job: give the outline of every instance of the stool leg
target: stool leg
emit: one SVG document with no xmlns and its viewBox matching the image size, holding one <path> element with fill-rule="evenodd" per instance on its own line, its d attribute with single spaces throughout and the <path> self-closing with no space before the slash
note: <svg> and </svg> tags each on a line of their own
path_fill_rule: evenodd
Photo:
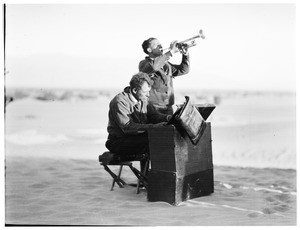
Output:
<svg viewBox="0 0 300 230">
<path fill-rule="evenodd" d="M 144 173 L 142 174 L 146 176 L 147 174 L 147 172 L 149 168 L 149 160 L 146 160 L 148 161 L 142 163 L 142 161 L 140 164 L 141 168 L 141 172 Z M 139 194 L 140 190 L 140 185 L 141 181 L 139 178 L 137 184 L 137 189 L 136 193 Z"/>
<path fill-rule="evenodd" d="M 139 194 L 140 190 L 140 179 L 137 179 L 137 187 L 136 194 Z"/>
<path fill-rule="evenodd" d="M 115 183 L 115 182 L 120 180 L 121 173 L 122 171 L 123 165 L 120 165 L 119 172 L 118 171 L 117 181 L 114 177 L 113 180 L 111 188 L 111 192 L 113 190 Z"/>
<path fill-rule="evenodd" d="M 145 166 L 144 171 L 143 172 L 146 177 L 147 175 L 147 173 L 149 169 L 149 160 L 147 160 Z"/>
<path fill-rule="evenodd" d="M 107 165 L 103 165 L 104 169 L 108 172 L 119 186 L 121 188 L 126 184 L 121 178 L 117 178 L 119 177 L 113 173 L 108 167 Z"/>
</svg>

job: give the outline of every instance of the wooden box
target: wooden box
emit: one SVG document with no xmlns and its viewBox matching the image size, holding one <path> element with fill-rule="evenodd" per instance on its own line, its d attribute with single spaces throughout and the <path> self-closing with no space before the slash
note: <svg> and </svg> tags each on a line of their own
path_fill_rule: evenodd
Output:
<svg viewBox="0 0 300 230">
<path fill-rule="evenodd" d="M 172 125 L 158 128 L 153 128 L 148 131 L 150 152 L 151 168 L 148 175 L 149 186 L 148 189 L 148 201 L 164 201 L 174 205 L 176 205 L 185 200 L 207 195 L 213 193 L 214 189 L 213 172 L 211 126 L 209 122 L 208 123 L 203 135 L 197 145 L 193 144 L 185 132 L 179 128 Z"/>
</svg>

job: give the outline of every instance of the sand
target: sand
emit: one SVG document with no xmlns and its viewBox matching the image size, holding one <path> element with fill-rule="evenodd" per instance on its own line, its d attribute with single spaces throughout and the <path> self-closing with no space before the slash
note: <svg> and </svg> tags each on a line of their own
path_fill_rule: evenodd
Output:
<svg viewBox="0 0 300 230">
<path fill-rule="evenodd" d="M 215 192 L 211 195 L 186 201 L 177 206 L 173 206 L 164 202 L 148 202 L 146 190 L 136 195 L 136 188 L 129 186 L 123 188 L 115 187 L 113 192 L 109 190 L 112 180 L 99 164 L 98 155 L 105 151 L 104 143 L 106 139 L 107 112 L 109 97 L 85 100 L 43 101 L 28 98 L 17 100 L 7 105 L 5 124 L 5 221 L 6 225 L 42 225 L 153 226 L 297 226 L 296 151 L 296 136 L 295 95 L 259 94 L 241 94 L 231 96 L 224 96 L 209 119 L 212 124 L 214 175 Z M 135 183 L 136 179 L 129 170 L 125 169 L 123 176 L 128 183 Z"/>
</svg>

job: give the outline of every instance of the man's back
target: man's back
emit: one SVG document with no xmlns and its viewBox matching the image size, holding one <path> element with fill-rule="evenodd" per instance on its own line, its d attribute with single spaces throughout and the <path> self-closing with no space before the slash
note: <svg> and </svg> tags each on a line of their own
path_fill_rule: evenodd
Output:
<svg viewBox="0 0 300 230">
<path fill-rule="evenodd" d="M 189 56 L 183 55 L 182 61 L 180 65 L 176 65 L 169 63 L 166 54 L 158 57 L 154 58 L 147 57 L 139 63 L 139 71 L 147 73 L 152 75 L 153 84 L 150 93 L 149 101 L 156 107 L 159 111 L 164 113 L 164 110 L 170 111 L 166 114 L 172 114 L 171 108 L 175 101 L 174 96 L 173 77 L 180 76 L 189 73 Z"/>
<path fill-rule="evenodd" d="M 121 154 L 146 153 L 148 152 L 147 148 L 148 144 L 147 134 L 146 132 L 149 128 L 166 124 L 169 118 L 169 116 L 158 113 L 152 104 L 148 102 L 149 92 L 151 88 L 151 80 L 147 74 L 140 72 L 132 77 L 130 83 L 130 87 L 126 87 L 123 92 L 116 95 L 111 101 L 109 105 L 109 120 L 107 130 L 109 134 L 106 143 L 106 147 L 112 152 Z"/>
</svg>

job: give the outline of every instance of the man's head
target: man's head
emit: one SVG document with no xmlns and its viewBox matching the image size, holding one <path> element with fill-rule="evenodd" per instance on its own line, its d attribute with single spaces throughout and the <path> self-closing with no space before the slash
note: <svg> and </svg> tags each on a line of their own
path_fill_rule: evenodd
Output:
<svg viewBox="0 0 300 230">
<path fill-rule="evenodd" d="M 130 85 L 131 91 L 136 100 L 141 101 L 141 100 L 143 101 L 148 100 L 151 87 L 151 80 L 148 75 L 148 74 L 141 72 L 138 73 L 134 75 L 133 75 L 130 81 Z"/>
<path fill-rule="evenodd" d="M 158 39 L 154 38 L 149 38 L 142 43 L 142 47 L 145 53 L 149 55 L 151 57 L 156 57 L 162 55 L 163 51 L 163 49 Z"/>
</svg>

